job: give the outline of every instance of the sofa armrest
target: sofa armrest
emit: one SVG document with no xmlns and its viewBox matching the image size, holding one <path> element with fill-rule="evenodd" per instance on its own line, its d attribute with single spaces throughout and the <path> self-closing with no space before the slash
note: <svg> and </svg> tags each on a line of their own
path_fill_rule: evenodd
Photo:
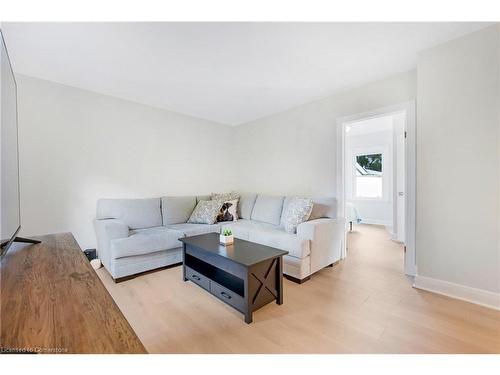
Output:
<svg viewBox="0 0 500 375">
<path fill-rule="evenodd" d="M 129 236 L 129 228 L 123 221 L 116 219 L 94 219 L 94 226 L 96 234 L 97 244 L 97 253 L 103 264 L 109 270 L 110 252 L 110 244 L 111 240 L 121 238 L 125 238 Z"/>
<path fill-rule="evenodd" d="M 340 260 L 342 249 L 344 245 L 345 231 L 345 219 L 341 218 L 335 219 L 322 218 L 308 221 L 298 225 L 297 230 L 297 234 L 299 238 L 305 239 L 310 241 L 310 252 L 311 274 L 327 266 Z"/>
</svg>

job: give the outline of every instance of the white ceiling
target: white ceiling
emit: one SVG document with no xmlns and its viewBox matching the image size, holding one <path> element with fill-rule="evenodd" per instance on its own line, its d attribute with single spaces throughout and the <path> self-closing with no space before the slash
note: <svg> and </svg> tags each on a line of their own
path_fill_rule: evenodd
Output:
<svg viewBox="0 0 500 375">
<path fill-rule="evenodd" d="M 483 23 L 2 23 L 13 66 L 16 72 L 110 95 L 222 123 L 234 125 L 252 121 L 335 93 L 343 89 L 376 80 L 415 68 L 417 52 L 488 25 Z"/>
</svg>

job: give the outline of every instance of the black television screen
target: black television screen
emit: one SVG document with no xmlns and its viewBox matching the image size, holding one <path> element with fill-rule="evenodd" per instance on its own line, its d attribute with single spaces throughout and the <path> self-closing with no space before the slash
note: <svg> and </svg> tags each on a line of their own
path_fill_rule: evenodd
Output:
<svg viewBox="0 0 500 375">
<path fill-rule="evenodd" d="M 0 208 L 1 213 L 0 236 L 2 247 L 0 254 L 5 252 L 16 235 L 20 228 L 19 174 L 18 145 L 17 102 L 17 89 L 15 79 L 1 30 L 0 29 L 1 43 L 1 53 L 0 62 L 1 66 L 0 79 L 0 115 L 1 119 L 0 130 L 0 143 L 1 171 L 0 176 L 1 180 L 0 187 L 1 191 Z"/>
</svg>

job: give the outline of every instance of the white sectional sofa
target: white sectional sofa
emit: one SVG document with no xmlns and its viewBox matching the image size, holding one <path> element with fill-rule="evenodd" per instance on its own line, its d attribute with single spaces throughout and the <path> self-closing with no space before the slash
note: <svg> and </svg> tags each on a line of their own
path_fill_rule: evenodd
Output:
<svg viewBox="0 0 500 375">
<path fill-rule="evenodd" d="M 181 243 L 178 239 L 182 237 L 214 232 L 220 232 L 221 228 L 231 228 L 235 237 L 285 250 L 290 253 L 284 257 L 284 275 L 298 283 L 309 279 L 310 275 L 339 261 L 345 238 L 345 219 L 336 218 L 336 202 L 334 198 L 313 199 L 314 203 L 312 214 L 309 220 L 298 225 L 296 234 L 287 233 L 282 226 L 282 214 L 290 198 L 281 196 L 273 196 L 258 194 L 241 194 L 238 205 L 239 221 L 210 224 L 191 224 L 187 222 L 198 201 L 209 200 L 211 196 L 197 196 L 167 197 L 147 199 L 102 199 L 97 202 L 97 211 L 94 223 L 97 240 L 97 252 L 104 266 L 116 281 L 150 270 L 182 262 Z"/>
</svg>

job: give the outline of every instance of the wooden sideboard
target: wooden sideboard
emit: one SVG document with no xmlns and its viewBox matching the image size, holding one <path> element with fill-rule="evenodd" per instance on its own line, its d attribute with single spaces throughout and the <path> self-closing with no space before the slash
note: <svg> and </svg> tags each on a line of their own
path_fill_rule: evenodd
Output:
<svg viewBox="0 0 500 375">
<path fill-rule="evenodd" d="M 1 326 L 0 343 L 0 351 L 5 352 L 66 353 L 146 353 L 146 350 L 82 252 L 71 233 L 64 233 L 36 237 L 43 242 L 35 245 L 13 244 L 7 253 L 2 257 L 0 270 L 1 274 L 0 315 Z"/>
</svg>

